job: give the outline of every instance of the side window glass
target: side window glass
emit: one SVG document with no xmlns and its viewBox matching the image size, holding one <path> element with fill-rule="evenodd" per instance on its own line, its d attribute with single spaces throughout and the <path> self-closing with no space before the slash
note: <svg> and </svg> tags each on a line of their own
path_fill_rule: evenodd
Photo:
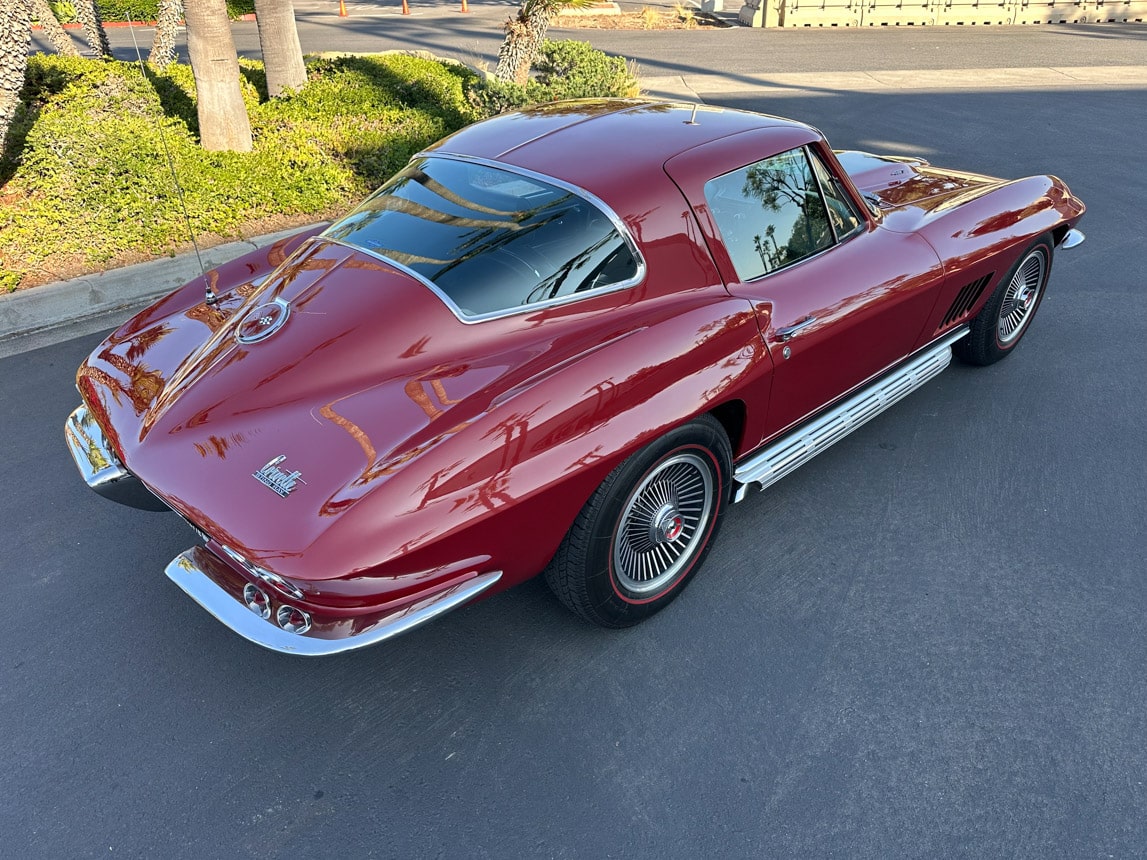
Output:
<svg viewBox="0 0 1147 860">
<path fill-rule="evenodd" d="M 825 205 L 804 149 L 799 148 L 772 157 L 708 181 L 705 186 L 706 199 L 740 279 L 748 281 L 794 263 L 831 246 L 834 238 Z"/>
<path fill-rule="evenodd" d="M 815 152 L 810 152 L 811 161 L 827 205 L 829 219 L 838 241 L 856 231 L 862 225 L 862 219 L 838 180 L 824 164 Z"/>
</svg>

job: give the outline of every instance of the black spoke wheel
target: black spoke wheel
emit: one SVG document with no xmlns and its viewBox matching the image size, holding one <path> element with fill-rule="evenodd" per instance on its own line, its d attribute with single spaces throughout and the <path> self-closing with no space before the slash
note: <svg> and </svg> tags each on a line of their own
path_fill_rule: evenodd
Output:
<svg viewBox="0 0 1147 860">
<path fill-rule="evenodd" d="M 582 509 L 546 572 L 547 582 L 562 602 L 581 617 L 608 628 L 633 625 L 668 605 L 699 568 L 717 532 L 727 504 L 731 474 L 731 448 L 722 426 L 710 416 L 703 416 L 663 436 L 615 468 Z"/>
<path fill-rule="evenodd" d="M 1016 264 L 999 283 L 996 289 L 973 322 L 969 334 L 956 343 L 953 348 L 956 356 L 966 363 L 984 366 L 994 363 L 1007 356 L 1015 347 L 1026 332 L 1043 298 L 1051 266 L 1053 250 L 1051 241 L 1046 235 L 1035 241 L 1020 257 Z"/>
</svg>

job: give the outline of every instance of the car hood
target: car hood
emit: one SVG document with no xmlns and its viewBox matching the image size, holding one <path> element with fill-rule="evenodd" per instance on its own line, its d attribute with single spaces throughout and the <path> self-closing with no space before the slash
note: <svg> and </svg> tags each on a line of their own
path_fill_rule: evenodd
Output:
<svg viewBox="0 0 1147 860">
<path fill-rule="evenodd" d="M 841 164 L 860 192 L 881 210 L 885 226 L 891 229 L 907 231 L 916 229 L 927 218 L 979 197 L 995 188 L 1008 184 L 1006 180 L 966 172 L 936 168 L 923 159 L 908 157 L 882 156 L 856 151 L 835 152 Z"/>
<path fill-rule="evenodd" d="M 172 313 L 144 313 L 107 339 L 79 370 L 80 389 L 129 469 L 172 507 L 220 542 L 250 551 L 264 559 L 297 557 L 336 519 L 379 483 L 397 478 L 405 464 L 424 455 L 489 409 L 495 394 L 515 385 L 508 375 L 529 374 L 552 344 L 538 335 L 497 338 L 498 325 L 473 326 L 462 323 L 426 285 L 400 269 L 360 251 L 320 239 L 309 242 L 262 285 L 224 294 L 217 304 L 196 303 Z"/>
</svg>

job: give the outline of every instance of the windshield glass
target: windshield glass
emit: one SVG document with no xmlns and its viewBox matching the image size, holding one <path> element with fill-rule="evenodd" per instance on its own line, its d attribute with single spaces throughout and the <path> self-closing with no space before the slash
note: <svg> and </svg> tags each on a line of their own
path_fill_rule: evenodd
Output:
<svg viewBox="0 0 1147 860">
<path fill-rule="evenodd" d="M 476 317 L 570 297 L 595 289 L 633 281 L 639 272 L 636 258 L 612 221 L 597 206 L 570 190 L 534 178 L 483 164 L 446 158 L 423 158 L 416 160 L 365 201 L 355 212 L 327 229 L 325 236 L 356 246 L 400 264 L 433 284 L 466 317 Z"/>
</svg>

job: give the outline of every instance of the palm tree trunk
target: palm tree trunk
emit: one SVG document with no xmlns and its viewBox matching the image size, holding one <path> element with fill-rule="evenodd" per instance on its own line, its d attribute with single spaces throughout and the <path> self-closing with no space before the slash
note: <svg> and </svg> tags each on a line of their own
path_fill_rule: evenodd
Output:
<svg viewBox="0 0 1147 860">
<path fill-rule="evenodd" d="M 29 6 L 26 0 L 0 0 L 0 155 L 5 151 L 9 127 L 20 102 L 19 95 L 24 83 L 28 52 L 31 42 L 31 34 Z"/>
<path fill-rule="evenodd" d="M 148 62 L 160 68 L 165 67 L 175 60 L 176 55 L 175 44 L 176 35 L 179 23 L 183 15 L 183 0 L 160 0 L 158 8 L 156 30 L 148 58 Z"/>
<path fill-rule="evenodd" d="M 97 58 L 107 57 L 111 56 L 111 51 L 107 36 L 98 9 L 94 0 L 74 0 L 74 6 L 76 15 L 83 27 L 88 44 Z"/>
<path fill-rule="evenodd" d="M 538 54 L 547 34 L 549 25 L 563 5 L 581 5 L 567 0 L 525 0 L 517 15 L 506 22 L 505 27 L 506 37 L 499 51 L 499 58 L 495 73 L 496 79 L 511 81 L 523 85 L 527 83 L 531 67 Z"/>
<path fill-rule="evenodd" d="M 252 147 L 251 128 L 240 88 L 237 55 L 224 0 L 186 0 L 185 9 L 188 49 L 197 90 L 197 107 L 201 145 L 208 150 L 250 151 Z"/>
<path fill-rule="evenodd" d="M 76 47 L 71 38 L 60 24 L 52 10 L 47 0 L 30 0 L 31 14 L 38 20 L 41 27 L 58 54 L 65 56 L 80 56 L 80 52 Z"/>
<path fill-rule="evenodd" d="M 495 78 L 505 81 L 511 81 L 524 85 L 528 78 L 529 69 L 536 54 L 538 45 L 532 33 L 521 19 L 511 19 L 506 22 L 505 28 L 506 36 L 499 50 L 498 63 L 495 72 Z"/>
<path fill-rule="evenodd" d="M 299 90 L 306 82 L 306 75 L 293 7 L 293 0 L 255 0 L 255 9 L 261 50 L 266 72 L 268 93 L 271 98 L 279 97 L 286 90 Z"/>
</svg>

